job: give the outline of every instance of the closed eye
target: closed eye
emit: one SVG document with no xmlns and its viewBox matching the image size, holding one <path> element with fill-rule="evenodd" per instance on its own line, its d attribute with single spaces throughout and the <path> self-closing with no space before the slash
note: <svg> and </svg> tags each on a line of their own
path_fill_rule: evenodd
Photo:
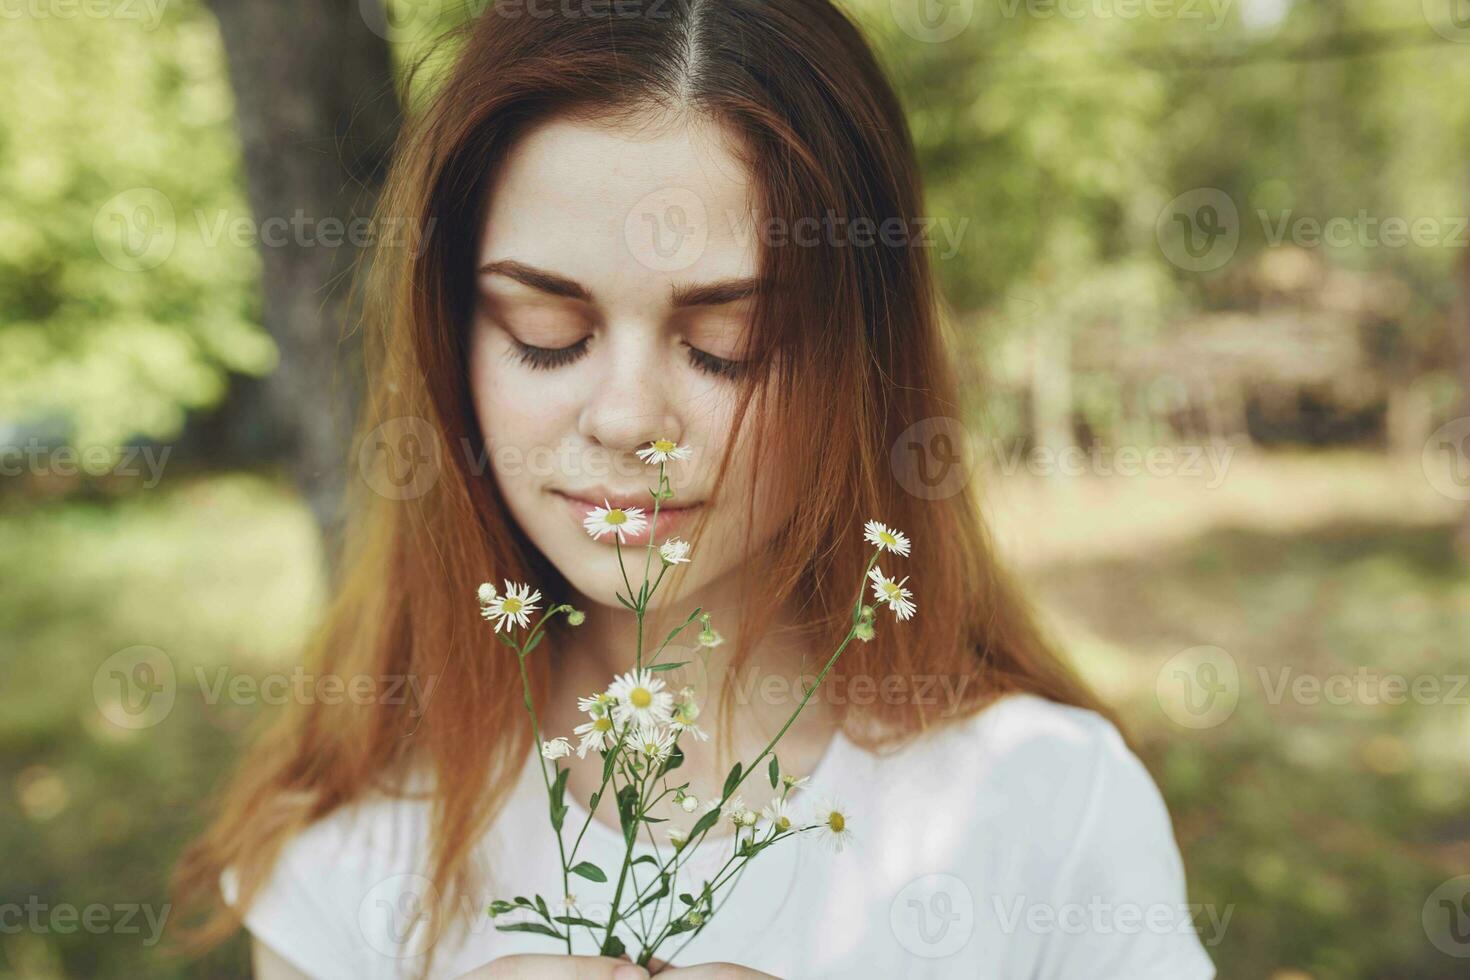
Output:
<svg viewBox="0 0 1470 980">
<path fill-rule="evenodd" d="M 547 348 L 526 344 L 512 337 L 512 353 L 524 364 L 536 370 L 550 370 L 573 363 L 586 354 L 590 339 L 590 334 L 573 344 L 559 348 Z M 694 347 L 685 341 L 680 342 L 688 350 L 691 363 L 696 369 L 715 377 L 728 378 L 738 377 L 746 368 L 745 362 L 722 358 Z"/>
<path fill-rule="evenodd" d="M 514 338 L 512 340 L 514 353 L 518 356 L 521 362 L 535 369 L 552 369 L 572 363 L 585 354 L 590 338 L 590 334 L 570 346 L 559 348 L 544 348 L 526 344 Z"/>
<path fill-rule="evenodd" d="M 683 345 L 689 350 L 691 362 L 697 369 L 716 377 L 729 378 L 737 377 L 745 370 L 746 366 L 744 362 L 721 358 L 694 347 L 685 341 Z"/>
</svg>

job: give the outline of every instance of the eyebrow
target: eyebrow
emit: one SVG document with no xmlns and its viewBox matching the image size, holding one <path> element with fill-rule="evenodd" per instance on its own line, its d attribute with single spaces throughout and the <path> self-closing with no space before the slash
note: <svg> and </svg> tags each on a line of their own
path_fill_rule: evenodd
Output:
<svg viewBox="0 0 1470 980">
<path fill-rule="evenodd" d="M 512 259 L 490 261 L 479 268 L 480 275 L 502 275 L 535 290 L 561 297 L 595 304 L 593 294 L 585 286 L 569 278 Z M 670 301 L 673 308 L 723 305 L 751 297 L 763 291 L 763 283 L 759 277 L 742 277 L 691 285 L 677 284 L 672 287 Z"/>
</svg>

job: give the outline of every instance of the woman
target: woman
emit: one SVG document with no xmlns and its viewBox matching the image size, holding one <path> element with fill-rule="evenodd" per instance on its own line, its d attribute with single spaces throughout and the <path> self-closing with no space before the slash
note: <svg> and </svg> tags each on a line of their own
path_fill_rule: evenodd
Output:
<svg viewBox="0 0 1470 980">
<path fill-rule="evenodd" d="M 612 537 L 590 538 L 581 525 L 593 507 L 649 502 L 650 471 L 635 454 L 658 438 L 692 448 L 692 458 L 668 463 L 672 489 L 654 535 L 689 539 L 694 560 L 676 567 L 654 603 L 649 635 L 661 637 L 699 605 L 723 639 L 689 678 L 712 707 L 719 738 L 685 741 L 684 777 L 714 796 L 733 760 L 751 760 L 790 715 L 811 676 L 843 638 L 869 550 L 861 526 L 875 516 L 907 532 L 915 544 L 903 568 L 919 612 L 850 647 L 777 748 L 783 772 L 811 775 L 805 792 L 847 799 L 855 828 L 830 855 L 801 840 L 762 853 L 706 928 L 684 948 L 661 950 L 669 977 L 1212 977 L 1213 971 L 1187 921 L 1180 860 L 1160 794 L 1098 704 L 1047 645 L 990 554 L 970 486 L 935 480 L 932 432 L 959 411 L 954 368 L 938 320 L 912 145 L 897 100 L 857 29 L 826 0 L 677 0 L 649 5 L 492 6 L 466 28 L 457 59 L 400 144 L 380 214 L 428 232 L 413 248 L 380 247 L 369 284 L 371 393 L 363 422 L 365 467 L 338 592 L 312 651 L 319 675 L 394 679 L 431 696 L 295 704 L 236 772 L 212 828 L 184 855 L 180 907 L 209 909 L 196 937 L 203 946 L 248 925 L 259 977 L 643 976 L 642 968 L 608 958 L 556 955 L 544 937 L 494 930 L 485 905 L 517 893 L 563 897 L 514 657 L 495 642 L 472 599 L 480 581 L 525 581 L 586 613 L 577 628 L 558 619 L 529 663 L 543 733 L 569 735 L 581 720 L 574 701 L 632 665 L 635 620 L 614 596 L 625 587 Z M 579 808 L 599 785 L 597 758 L 572 761 L 568 798 Z M 611 853 L 621 841 L 613 815 L 598 812 L 587 845 Z M 641 558 L 646 534 L 623 547 Z"/>
</svg>

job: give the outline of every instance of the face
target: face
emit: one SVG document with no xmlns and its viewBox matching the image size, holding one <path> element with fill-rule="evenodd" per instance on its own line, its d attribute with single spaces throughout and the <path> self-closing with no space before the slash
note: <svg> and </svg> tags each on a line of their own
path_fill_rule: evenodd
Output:
<svg viewBox="0 0 1470 980">
<path fill-rule="evenodd" d="M 661 503 L 653 541 L 687 537 L 697 520 L 706 524 L 690 565 L 680 566 L 686 597 L 746 566 L 790 514 L 789 504 L 770 499 L 755 476 L 753 413 L 738 434 L 732 428 L 756 282 L 758 255 L 750 238 L 750 182 L 725 129 L 697 120 L 612 128 L 562 119 L 545 122 L 524 135 L 495 177 L 478 255 L 478 305 L 471 346 L 471 387 L 495 480 L 513 515 L 533 543 L 589 601 L 618 608 L 615 591 L 627 593 L 612 534 L 594 540 L 582 526 L 592 507 L 642 506 L 650 517 L 658 470 L 635 455 L 654 440 L 667 439 L 692 449 L 691 459 L 666 463 L 674 498 Z M 624 538 L 621 552 L 635 589 L 642 576 L 648 532 Z M 733 440 L 735 454 L 723 485 L 713 486 L 719 459 Z M 758 494 L 755 525 L 746 526 L 751 494 Z M 672 599 L 667 580 L 652 604 L 657 607 Z"/>
</svg>

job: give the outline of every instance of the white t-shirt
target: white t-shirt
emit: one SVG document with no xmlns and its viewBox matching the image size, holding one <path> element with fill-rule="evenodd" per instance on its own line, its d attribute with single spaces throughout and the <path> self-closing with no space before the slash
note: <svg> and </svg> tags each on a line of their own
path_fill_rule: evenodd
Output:
<svg viewBox="0 0 1470 980">
<path fill-rule="evenodd" d="M 839 733 L 795 801 L 833 795 L 850 807 L 855 840 L 834 855 L 808 834 L 781 842 L 755 857 L 706 928 L 681 951 L 679 935 L 658 952 L 678 965 L 729 960 L 783 978 L 1020 978 L 1209 980 L 1216 974 L 1196 931 L 1218 942 L 1217 927 L 1187 902 L 1181 860 L 1162 798 L 1143 766 L 1100 715 L 1028 695 L 1012 695 L 960 723 L 943 726 L 891 754 L 874 755 Z M 377 796 L 338 810 L 292 839 L 244 919 L 252 934 L 313 978 L 412 978 L 431 937 L 406 927 L 427 894 L 428 803 Z M 452 978 L 506 954 L 565 952 L 551 937 L 498 931 L 485 908 L 492 899 L 541 894 L 558 915 L 563 892 L 542 779 L 529 753 L 518 786 L 481 844 L 500 887 L 464 900 L 463 929 L 438 935 L 433 976 Z M 624 850 L 620 832 L 594 819 L 577 854 L 615 876 Z M 729 837 L 706 840 L 671 893 L 691 892 L 729 856 Z M 579 905 L 593 912 L 611 900 L 613 885 L 571 878 Z M 748 777 L 739 792 L 753 809 L 765 804 L 770 784 L 763 770 Z M 586 817 L 585 805 L 568 797 L 567 845 Z M 585 930 L 578 929 L 577 953 L 596 952 Z M 221 879 L 226 900 L 235 901 L 232 870 Z M 661 852 L 669 854 L 662 824 L 655 824 Z M 634 853 L 654 853 L 646 835 Z M 726 822 L 710 833 L 729 834 Z"/>
</svg>

